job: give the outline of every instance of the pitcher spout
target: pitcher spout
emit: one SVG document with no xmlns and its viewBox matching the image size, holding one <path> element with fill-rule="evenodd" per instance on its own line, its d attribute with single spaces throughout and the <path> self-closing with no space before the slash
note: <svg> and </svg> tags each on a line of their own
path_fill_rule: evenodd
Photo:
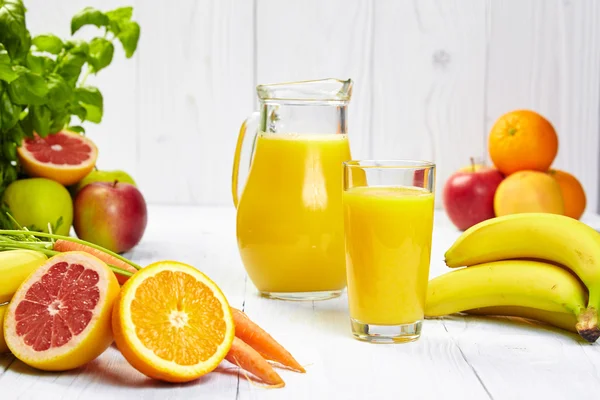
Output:
<svg viewBox="0 0 600 400">
<path fill-rule="evenodd" d="M 269 100 L 280 101 L 296 101 L 319 102 L 349 102 L 352 94 L 353 83 L 352 79 L 342 80 L 330 78 L 329 79 L 311 80 L 271 84 L 262 84 L 257 86 L 257 93 L 260 100 L 264 102 Z"/>
</svg>

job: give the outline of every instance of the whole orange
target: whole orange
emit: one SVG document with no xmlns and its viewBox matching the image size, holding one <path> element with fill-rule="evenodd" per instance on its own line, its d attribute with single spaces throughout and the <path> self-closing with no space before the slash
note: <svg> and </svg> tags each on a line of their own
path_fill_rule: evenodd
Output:
<svg viewBox="0 0 600 400">
<path fill-rule="evenodd" d="M 502 115 L 495 123 L 490 132 L 488 143 L 488 148 L 491 159 L 497 168 L 506 175 L 523 170 L 547 171 L 556 157 L 558 150 L 558 138 L 555 130 L 550 122 L 538 113 L 528 110 L 517 110 Z"/>
<path fill-rule="evenodd" d="M 577 178 L 571 174 L 567 172 L 559 170 L 551 170 L 547 173 L 555 178 L 560 187 L 564 203 L 564 214 L 575 219 L 579 219 L 583 213 L 586 207 L 586 197 L 585 192 L 581 184 Z"/>
</svg>

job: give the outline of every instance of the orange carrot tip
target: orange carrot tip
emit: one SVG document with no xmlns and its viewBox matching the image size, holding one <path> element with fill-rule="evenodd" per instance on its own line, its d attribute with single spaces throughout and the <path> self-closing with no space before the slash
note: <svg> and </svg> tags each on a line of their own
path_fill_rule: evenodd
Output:
<svg viewBox="0 0 600 400">
<path fill-rule="evenodd" d="M 289 366 L 281 364 L 281 363 L 275 361 L 269 360 L 267 360 L 267 362 L 276 368 L 293 372 L 300 373 L 306 373 L 306 367 L 312 366 L 313 364 L 312 363 L 300 365 L 299 368 L 293 368 Z"/>
<path fill-rule="evenodd" d="M 266 359 L 275 362 L 288 369 L 296 372 L 305 373 L 306 371 L 302 365 L 296 361 L 289 351 L 288 351 L 270 335 L 254 322 L 243 312 L 235 308 L 231 308 L 234 320 L 235 328 L 235 335 L 248 345 L 255 350 Z"/>
<path fill-rule="evenodd" d="M 231 348 L 226 357 L 227 361 L 238 366 L 243 370 L 252 374 L 266 384 L 269 388 L 280 388 L 285 386 L 285 382 L 283 380 L 266 360 L 255 350 L 243 341 L 236 337 L 233 342 Z M 252 381 L 245 372 L 243 372 L 247 379 Z"/>
<path fill-rule="evenodd" d="M 261 388 L 270 389 L 274 389 L 281 388 L 285 387 L 285 383 L 283 382 L 279 384 L 263 384 L 257 383 L 257 381 L 256 380 L 251 378 L 245 370 L 241 369 L 240 370 L 241 372 L 249 383 L 253 386 Z"/>
<path fill-rule="evenodd" d="M 129 263 L 117 257 L 102 250 L 80 243 L 68 240 L 58 239 L 53 243 L 53 250 L 60 252 L 75 251 L 82 251 L 97 257 L 98 258 L 111 266 L 126 272 L 128 274 L 116 273 L 115 274 L 120 284 L 124 284 L 127 279 L 137 271 L 136 267 Z"/>
</svg>

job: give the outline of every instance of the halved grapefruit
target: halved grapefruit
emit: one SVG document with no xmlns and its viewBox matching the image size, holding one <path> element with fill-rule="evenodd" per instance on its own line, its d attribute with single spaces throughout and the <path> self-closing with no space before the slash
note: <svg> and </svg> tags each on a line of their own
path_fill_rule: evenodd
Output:
<svg viewBox="0 0 600 400">
<path fill-rule="evenodd" d="M 26 173 L 33 177 L 41 177 L 54 180 L 64 185 L 71 185 L 80 181 L 94 168 L 98 154 L 97 146 L 88 138 L 75 132 L 64 130 L 43 138 L 36 135 L 32 138 L 25 138 L 17 151 L 22 165 Z"/>
<path fill-rule="evenodd" d="M 4 353 L 9 352 L 8 346 L 6 345 L 6 341 L 5 341 L 3 332 L 1 330 L 0 332 L 0 354 Z M 3 304 L 1 305 L 0 306 L 0 322 L 3 321 L 5 313 L 8 308 L 8 304 Z"/>
<path fill-rule="evenodd" d="M 52 257 L 26 279 L 16 292 L 7 310 L 4 321 L 4 336 L 9 349 L 18 359 L 35 368 L 51 371 L 61 371 L 79 367 L 94 359 L 110 346 L 113 340 L 111 332 L 111 312 L 113 304 L 119 292 L 119 285 L 114 274 L 104 262 L 93 256 L 83 252 L 66 252 Z"/>
</svg>

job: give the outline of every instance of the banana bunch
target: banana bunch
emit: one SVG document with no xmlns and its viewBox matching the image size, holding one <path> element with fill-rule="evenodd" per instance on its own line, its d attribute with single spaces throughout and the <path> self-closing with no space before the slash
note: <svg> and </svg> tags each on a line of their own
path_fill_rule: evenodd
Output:
<svg viewBox="0 0 600 400">
<path fill-rule="evenodd" d="M 8 351 L 5 341 L 2 327 L 5 313 L 8 307 L 8 303 L 12 298 L 14 294 L 21 284 L 32 272 L 46 262 L 47 256 L 42 253 L 31 250 L 22 250 L 11 250 L 0 252 L 0 354 Z"/>
<path fill-rule="evenodd" d="M 445 254 L 445 264 L 452 268 L 465 267 L 435 278 L 429 282 L 427 302 L 425 316 L 432 317 L 462 312 L 474 314 L 515 316 L 533 319 L 578 332 L 587 342 L 595 342 L 600 336 L 598 313 L 600 309 L 600 233 L 580 221 L 561 215 L 542 213 L 524 213 L 504 216 L 484 221 L 466 230 L 456 241 Z"/>
</svg>

